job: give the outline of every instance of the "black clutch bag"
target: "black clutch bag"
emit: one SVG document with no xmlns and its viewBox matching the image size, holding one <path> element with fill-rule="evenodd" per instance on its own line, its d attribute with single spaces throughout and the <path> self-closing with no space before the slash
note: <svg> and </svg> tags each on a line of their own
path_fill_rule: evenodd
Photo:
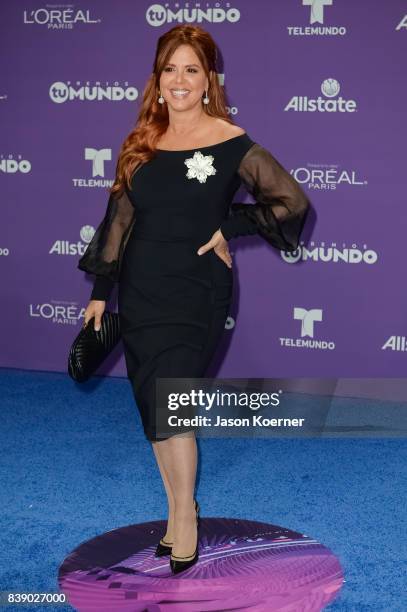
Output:
<svg viewBox="0 0 407 612">
<path fill-rule="evenodd" d="M 121 336 L 120 332 L 119 315 L 105 310 L 102 315 L 100 331 L 94 331 L 94 317 L 88 321 L 87 325 L 83 327 L 74 341 L 69 352 L 68 363 L 68 373 L 71 378 L 77 382 L 84 382 L 94 373 L 119 341 Z"/>
</svg>

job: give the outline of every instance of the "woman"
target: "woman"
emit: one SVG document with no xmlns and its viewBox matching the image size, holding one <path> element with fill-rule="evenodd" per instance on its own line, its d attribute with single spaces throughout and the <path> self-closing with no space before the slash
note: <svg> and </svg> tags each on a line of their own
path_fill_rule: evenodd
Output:
<svg viewBox="0 0 407 612">
<path fill-rule="evenodd" d="M 100 328 L 101 317 L 114 285 L 118 281 L 118 304 L 127 371 L 147 439 L 151 441 L 168 499 L 167 531 L 157 547 L 156 556 L 170 554 L 170 565 L 174 574 L 183 571 L 198 561 L 198 505 L 194 498 L 197 452 L 194 430 L 159 438 L 155 425 L 155 377 L 203 377 L 223 333 L 230 306 L 233 277 L 228 242 L 233 237 L 257 233 L 276 248 L 291 251 L 296 250 L 309 203 L 299 185 L 268 151 L 251 140 L 247 133 L 228 118 L 223 90 L 219 85 L 216 69 L 216 46 L 210 35 L 198 26 L 182 25 L 173 28 L 159 38 L 152 73 L 147 83 L 137 124 L 121 146 L 114 182 L 104 218 L 78 265 L 79 269 L 96 274 L 90 302 L 85 312 L 84 325 L 95 316 L 95 330 Z M 256 200 L 255 204 L 230 204 L 242 181 Z"/>
</svg>

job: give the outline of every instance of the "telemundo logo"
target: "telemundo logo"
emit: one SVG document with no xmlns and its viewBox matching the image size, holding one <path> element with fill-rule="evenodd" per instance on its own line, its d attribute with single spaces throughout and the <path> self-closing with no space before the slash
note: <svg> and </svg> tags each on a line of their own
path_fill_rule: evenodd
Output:
<svg viewBox="0 0 407 612">
<path fill-rule="evenodd" d="M 325 7 L 332 7 L 333 3 L 333 0 L 302 0 L 303 7 L 309 7 L 308 13 L 309 19 L 309 26 L 287 26 L 287 31 L 290 36 L 332 36 L 345 35 L 347 31 L 346 27 L 334 25 L 325 25 Z M 331 11 L 327 12 L 331 15 Z"/>
<path fill-rule="evenodd" d="M 314 324 L 323 321 L 323 310 L 320 308 L 315 308 L 307 309 L 303 307 L 294 306 L 293 311 L 293 319 L 301 322 L 301 338 L 287 337 L 280 337 L 279 340 L 282 347 L 328 350 L 335 350 L 336 346 L 334 341 L 314 338 L 315 333 Z"/>
</svg>

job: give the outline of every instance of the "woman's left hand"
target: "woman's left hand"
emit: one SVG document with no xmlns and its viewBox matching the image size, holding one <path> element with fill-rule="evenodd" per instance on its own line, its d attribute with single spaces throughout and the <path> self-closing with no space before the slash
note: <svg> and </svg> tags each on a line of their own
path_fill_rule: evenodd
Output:
<svg viewBox="0 0 407 612">
<path fill-rule="evenodd" d="M 213 235 L 210 241 L 200 247 L 197 252 L 200 256 L 212 248 L 213 248 L 215 252 L 224 262 L 229 268 L 232 268 L 232 259 L 228 249 L 228 242 L 223 236 L 219 228 Z"/>
</svg>

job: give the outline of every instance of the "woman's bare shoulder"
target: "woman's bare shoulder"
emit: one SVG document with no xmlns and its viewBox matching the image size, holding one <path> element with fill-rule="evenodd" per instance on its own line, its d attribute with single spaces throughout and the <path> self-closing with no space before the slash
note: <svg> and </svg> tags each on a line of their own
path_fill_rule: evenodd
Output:
<svg viewBox="0 0 407 612">
<path fill-rule="evenodd" d="M 239 126 L 228 122 L 220 118 L 216 119 L 218 125 L 218 129 L 221 131 L 221 137 L 226 140 L 226 139 L 233 138 L 240 135 L 245 133 L 245 130 Z"/>
</svg>

